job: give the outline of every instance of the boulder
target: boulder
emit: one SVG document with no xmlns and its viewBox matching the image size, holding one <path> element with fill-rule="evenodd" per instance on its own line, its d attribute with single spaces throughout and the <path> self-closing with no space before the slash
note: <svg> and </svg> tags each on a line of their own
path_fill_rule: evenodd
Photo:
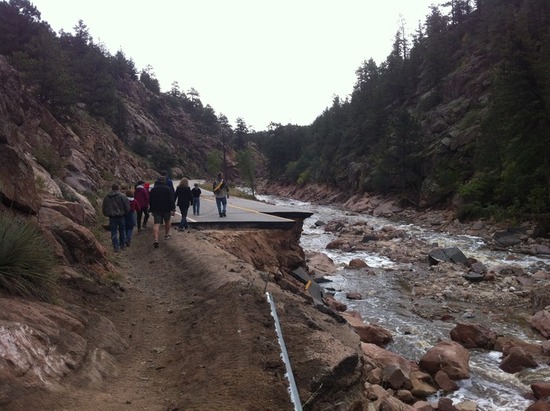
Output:
<svg viewBox="0 0 550 411">
<path fill-rule="evenodd" d="M 546 310 L 541 310 L 535 314 L 532 318 L 530 322 L 532 327 L 536 329 L 546 338 L 550 338 L 550 311 Z"/>
<path fill-rule="evenodd" d="M 7 144 L 0 144 L 0 182 L 0 199 L 3 204 L 27 214 L 37 214 L 40 207 L 41 201 L 35 183 L 35 177 L 31 161 L 23 154 Z"/>
<path fill-rule="evenodd" d="M 530 354 L 520 347 L 514 347 L 510 349 L 509 355 L 504 358 L 499 365 L 502 370 L 509 373 L 515 373 L 521 371 L 526 368 L 536 368 L 538 365 L 531 354 Z"/>
<path fill-rule="evenodd" d="M 418 401 L 413 404 L 413 406 L 414 410 L 419 411 L 434 411 L 434 409 L 432 405 L 429 402 L 425 401 Z"/>
<path fill-rule="evenodd" d="M 344 317 L 348 323 L 352 326 L 359 336 L 362 342 L 375 344 L 378 346 L 383 347 L 392 341 L 392 336 L 390 332 L 384 328 L 376 324 L 366 324 L 362 319 L 357 311 L 342 312 L 342 317 Z"/>
<path fill-rule="evenodd" d="M 543 401 L 538 401 L 533 404 L 532 404 L 525 410 L 528 411 L 550 411 L 550 403 Z"/>
<path fill-rule="evenodd" d="M 325 302 L 326 302 L 327 306 L 336 311 L 341 312 L 345 312 L 347 309 L 347 305 L 337 300 L 332 296 L 327 294 L 324 298 Z"/>
<path fill-rule="evenodd" d="M 493 349 L 497 336 L 497 334 L 484 324 L 476 323 L 459 323 L 451 330 L 450 335 L 452 340 L 460 343 L 466 348 L 478 348 Z"/>
<path fill-rule="evenodd" d="M 439 411 L 456 411 L 456 409 L 453 405 L 453 401 L 449 398 L 448 398 L 443 397 L 439 399 L 437 409 Z"/>
<path fill-rule="evenodd" d="M 538 344 L 529 343 L 521 340 L 515 337 L 509 336 L 497 336 L 494 346 L 494 350 L 502 352 L 505 356 L 509 355 L 511 349 L 515 347 L 520 347 L 530 354 L 534 356 L 544 355 L 542 345 Z"/>
<path fill-rule="evenodd" d="M 397 398 L 389 396 L 381 401 L 379 409 L 381 411 L 417 411 L 413 407 L 404 403 Z"/>
<path fill-rule="evenodd" d="M 468 400 L 459 403 L 455 405 L 455 409 L 458 411 L 477 411 L 478 409 L 477 403 L 473 401 Z"/>
<path fill-rule="evenodd" d="M 550 398 L 550 383 L 544 382 L 534 382 L 531 384 L 531 388 L 534 394 L 535 398 L 540 399 L 546 399 Z"/>
<path fill-rule="evenodd" d="M 98 275 L 114 272 L 114 268 L 107 258 L 107 254 L 105 249 L 88 229 L 74 222 L 70 219 L 59 212 L 49 208 L 42 207 L 39 212 L 39 219 L 42 225 L 48 228 L 53 234 L 57 243 L 62 247 L 64 257 L 69 264 L 74 265 L 87 265 L 92 271 Z"/>
<path fill-rule="evenodd" d="M 385 369 L 389 367 L 389 371 L 387 371 L 386 376 L 393 375 L 397 375 L 402 376 L 401 385 L 394 388 L 403 388 L 407 389 L 412 386 L 410 379 L 411 371 L 414 369 L 413 364 L 403 357 L 397 354 L 384 349 L 374 344 L 361 342 L 361 347 L 363 354 L 381 369 L 383 378 L 384 376 Z M 397 378 L 392 381 L 396 385 Z"/>
<path fill-rule="evenodd" d="M 426 352 L 419 362 L 420 367 L 432 375 L 434 375 L 441 369 L 453 380 L 469 378 L 469 360 L 470 354 L 463 346 L 453 341 L 445 340 L 438 343 Z"/>
<path fill-rule="evenodd" d="M 362 294 L 361 294 L 357 292 L 349 292 L 346 294 L 346 298 L 352 300 L 360 300 L 363 298 Z"/>
<path fill-rule="evenodd" d="M 449 377 L 444 371 L 440 370 L 435 374 L 434 379 L 438 386 L 445 392 L 450 392 L 454 391 L 458 389 L 458 384 L 457 386 L 456 382 L 449 378 Z"/>
<path fill-rule="evenodd" d="M 367 264 L 367 263 L 360 259 L 354 258 L 356 259 L 353 259 L 349 262 L 348 267 L 350 269 L 361 269 L 370 267 Z"/>
<path fill-rule="evenodd" d="M 505 247 L 509 247 L 520 244 L 522 241 L 522 234 L 513 230 L 507 230 L 505 231 L 495 232 L 493 235 L 493 240 L 499 245 Z"/>
<path fill-rule="evenodd" d="M 546 284 L 546 285 L 538 287 L 532 291 L 531 296 L 531 300 L 533 308 L 533 312 L 537 312 L 543 310 L 545 307 L 550 306 L 550 284 Z"/>
</svg>

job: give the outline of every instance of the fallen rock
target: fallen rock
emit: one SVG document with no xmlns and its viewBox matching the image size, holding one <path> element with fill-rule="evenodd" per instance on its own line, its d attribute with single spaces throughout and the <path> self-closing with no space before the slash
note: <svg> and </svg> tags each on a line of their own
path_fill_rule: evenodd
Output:
<svg viewBox="0 0 550 411">
<path fill-rule="evenodd" d="M 456 380 L 469 378 L 469 363 L 470 353 L 461 345 L 453 341 L 445 340 L 438 343 L 426 352 L 419 362 L 421 369 L 425 370 L 432 375 L 435 375 L 439 370 L 443 370 L 450 378 Z"/>
<path fill-rule="evenodd" d="M 514 347 L 510 349 L 509 355 L 504 358 L 499 365 L 502 370 L 509 373 L 515 373 L 521 371 L 526 368 L 536 368 L 538 365 L 531 355 L 522 348 L 520 347 Z"/>
<path fill-rule="evenodd" d="M 452 340 L 458 342 L 468 349 L 475 348 L 493 349 L 497 336 L 497 334 L 484 324 L 476 323 L 459 323 L 451 330 L 450 335 Z"/>
<path fill-rule="evenodd" d="M 530 322 L 533 328 L 537 329 L 546 338 L 550 338 L 550 311 L 546 310 L 541 310 L 535 314 L 532 318 Z"/>
</svg>

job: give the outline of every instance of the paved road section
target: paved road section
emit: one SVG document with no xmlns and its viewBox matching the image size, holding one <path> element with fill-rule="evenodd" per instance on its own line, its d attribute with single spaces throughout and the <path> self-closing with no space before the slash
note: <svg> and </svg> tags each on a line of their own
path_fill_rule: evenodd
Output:
<svg viewBox="0 0 550 411">
<path fill-rule="evenodd" d="M 282 206 L 277 206 L 257 201 L 249 200 L 237 197 L 230 197 L 228 200 L 226 217 L 219 217 L 214 195 L 213 193 L 201 188 L 202 192 L 201 198 L 200 215 L 193 215 L 191 206 L 189 209 L 187 220 L 191 227 L 220 229 L 225 228 L 234 228 L 291 229 L 294 225 L 294 219 L 306 219 L 314 213 L 304 210 Z M 172 219 L 173 224 L 178 224 L 181 219 L 181 214 L 176 206 L 176 215 Z"/>
</svg>

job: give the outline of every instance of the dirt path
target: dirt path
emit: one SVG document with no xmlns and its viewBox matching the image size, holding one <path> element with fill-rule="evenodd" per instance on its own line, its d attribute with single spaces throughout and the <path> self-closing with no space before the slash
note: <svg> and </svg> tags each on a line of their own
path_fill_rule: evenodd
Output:
<svg viewBox="0 0 550 411">
<path fill-rule="evenodd" d="M 268 304 L 257 276 L 246 264 L 212 246 L 202 233 L 195 231 L 180 233 L 174 231 L 172 240 L 162 241 L 159 249 L 153 249 L 152 230 L 148 228 L 134 237 L 132 246 L 114 256 L 114 263 L 120 268 L 122 276 L 120 287 L 123 291 L 117 296 L 109 298 L 98 296 L 95 302 L 97 311 L 109 318 L 128 345 L 126 350 L 116 357 L 117 375 L 91 385 L 88 377 L 84 382 L 73 378 L 67 391 L 41 400 L 41 405 L 33 409 L 90 411 L 95 410 L 279 410 L 292 409 L 284 378 L 284 370 Z"/>
</svg>

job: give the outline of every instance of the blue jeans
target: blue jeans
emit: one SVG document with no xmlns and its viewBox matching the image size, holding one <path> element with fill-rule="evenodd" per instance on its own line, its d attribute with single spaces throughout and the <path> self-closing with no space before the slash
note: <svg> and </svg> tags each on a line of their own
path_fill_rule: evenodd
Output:
<svg viewBox="0 0 550 411">
<path fill-rule="evenodd" d="M 111 238 L 113 247 L 115 251 L 117 251 L 122 248 L 125 248 L 126 235 L 125 218 L 124 216 L 120 217 L 109 217 L 109 226 L 111 233 Z"/>
<path fill-rule="evenodd" d="M 227 201 L 227 197 L 222 197 L 220 198 L 216 197 L 216 203 L 218 211 L 220 215 L 226 213 Z"/>
<path fill-rule="evenodd" d="M 200 212 L 200 199 L 199 197 L 195 197 L 194 199 L 193 197 L 193 214 L 197 214 L 197 216 Z"/>
</svg>

